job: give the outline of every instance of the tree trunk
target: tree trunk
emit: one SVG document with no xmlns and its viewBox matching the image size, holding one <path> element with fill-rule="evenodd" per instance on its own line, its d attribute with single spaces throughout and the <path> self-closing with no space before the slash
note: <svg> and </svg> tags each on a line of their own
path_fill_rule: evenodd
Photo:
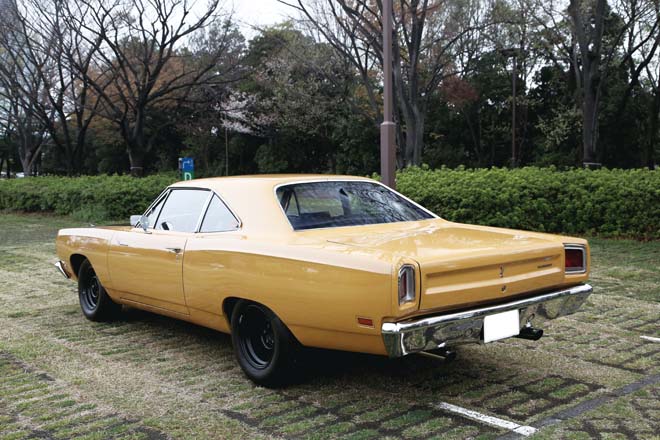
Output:
<svg viewBox="0 0 660 440">
<path fill-rule="evenodd" d="M 598 120 L 600 89 L 601 85 L 600 68 L 602 53 L 603 35 L 605 12 L 607 4 L 606 0 L 597 0 L 593 6 L 593 12 L 584 12 L 582 3 L 578 0 L 571 0 L 568 9 L 572 22 L 572 31 L 579 50 L 579 60 L 574 46 L 572 62 L 578 85 L 577 98 L 581 100 L 582 117 L 583 159 L 583 165 L 588 166 L 596 161 L 596 156 L 598 137 Z"/>
<path fill-rule="evenodd" d="M 583 128 L 582 132 L 583 136 L 583 164 L 588 165 L 597 162 L 598 126 L 599 105 L 600 91 L 600 77 L 599 68 L 600 64 L 598 59 L 587 56 L 587 62 L 583 61 L 583 95 L 582 112 Z"/>
<path fill-rule="evenodd" d="M 596 162 L 595 151 L 596 151 L 597 135 L 598 113 L 597 97 L 590 80 L 586 82 L 584 89 L 582 118 L 583 122 L 582 134 L 583 140 L 583 163 L 586 164 Z"/>
<path fill-rule="evenodd" d="M 402 95 L 403 92 L 401 87 L 395 88 L 400 105 L 400 109 L 405 127 L 404 133 L 405 137 L 404 147 L 402 153 L 404 167 L 421 165 L 423 147 L 424 121 L 425 112 L 420 108 L 421 106 L 417 98 L 409 98 Z"/>
<path fill-rule="evenodd" d="M 130 165 L 130 172 L 131 176 L 136 177 L 144 177 L 144 155 L 140 149 L 129 148 L 128 153 Z"/>
<path fill-rule="evenodd" d="M 415 132 L 415 141 L 413 146 L 414 150 L 413 157 L 413 165 L 418 166 L 422 164 L 423 141 L 424 137 L 424 131 L 425 119 L 424 121 L 425 111 L 420 110 L 418 106 L 414 106 L 413 112 L 415 120 L 415 124 L 414 128 Z"/>
<path fill-rule="evenodd" d="M 130 174 L 134 177 L 144 177 L 144 162 L 146 154 L 146 141 L 144 133 L 145 117 L 144 108 L 139 108 L 136 112 L 136 119 L 132 127 L 127 122 L 122 133 L 127 144 L 128 145 L 127 152 L 129 156 L 130 168 Z"/>
</svg>

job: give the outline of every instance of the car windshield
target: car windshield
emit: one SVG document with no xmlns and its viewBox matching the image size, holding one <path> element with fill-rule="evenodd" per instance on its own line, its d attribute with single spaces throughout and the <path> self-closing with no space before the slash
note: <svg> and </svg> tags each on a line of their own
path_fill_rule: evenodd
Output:
<svg viewBox="0 0 660 440">
<path fill-rule="evenodd" d="M 430 219 L 434 216 L 382 185 L 364 181 L 325 181 L 321 182 L 298 183 L 281 186 L 276 191 L 278 199 L 292 226 L 296 230 L 411 221 Z"/>
</svg>

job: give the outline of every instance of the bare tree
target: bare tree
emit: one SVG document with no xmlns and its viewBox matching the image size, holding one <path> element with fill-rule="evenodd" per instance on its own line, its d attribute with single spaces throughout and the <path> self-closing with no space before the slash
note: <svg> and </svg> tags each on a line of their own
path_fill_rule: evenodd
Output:
<svg viewBox="0 0 660 440">
<path fill-rule="evenodd" d="M 44 90 L 31 104 L 37 116 L 48 131 L 50 141 L 62 154 L 64 158 L 67 174 L 72 175 L 77 171 L 85 144 L 86 135 L 97 108 L 98 100 L 90 100 L 90 86 L 86 78 L 93 55 L 98 49 L 99 41 L 97 40 L 90 44 L 83 40 L 80 33 L 67 26 L 69 9 L 66 0 L 24 0 L 19 3 L 14 1 L 14 15 L 9 28 L 13 36 L 4 42 L 7 55 L 15 64 L 20 64 L 22 60 L 31 67 L 20 72 L 23 77 L 21 83 L 26 84 L 30 82 L 26 75 L 37 76 Z M 23 95 L 28 99 L 31 95 L 28 90 L 23 90 Z M 0 70 L 7 74 L 7 66 L 0 66 Z M 83 9 L 77 12 L 87 13 Z"/>
<path fill-rule="evenodd" d="M 422 160 L 424 126 L 429 102 L 444 79 L 458 75 L 471 65 L 469 43 L 472 37 L 486 26 L 483 4 L 477 0 L 446 2 L 440 3 L 427 0 L 400 0 L 394 5 L 393 72 L 398 114 L 403 125 L 399 124 L 400 165 L 420 165 Z M 374 66 L 382 66 L 382 2 L 366 0 L 333 0 L 289 1 L 279 0 L 300 12 L 304 18 L 323 39 L 328 42 L 357 69 L 362 79 L 376 119 L 381 119 L 378 96 L 379 78 L 374 71 Z"/>
<path fill-rule="evenodd" d="M 572 31 L 576 42 L 574 56 L 580 59 L 573 62 L 573 67 L 582 98 L 582 113 L 583 161 L 585 165 L 596 162 L 596 156 L 598 136 L 598 109 L 602 90 L 601 65 L 602 61 L 603 35 L 607 0 L 596 0 L 595 4 L 582 0 L 571 0 L 568 9 L 572 24 Z"/>
<path fill-rule="evenodd" d="M 607 0 L 570 0 L 567 5 L 563 2 L 537 0 L 537 8 L 538 12 L 535 16 L 536 21 L 545 27 L 547 45 L 545 53 L 558 67 L 567 64 L 576 85 L 575 102 L 581 112 L 582 126 L 582 162 L 587 166 L 598 161 L 598 146 L 600 103 L 602 97 L 603 87 L 609 68 L 617 62 L 617 57 L 621 42 L 631 25 L 631 21 L 621 21 L 618 26 L 607 28 L 606 21 L 614 17 Z M 605 38 L 606 28 L 610 34 Z"/>
<path fill-rule="evenodd" d="M 27 56 L 27 44 L 25 35 L 15 31 L 13 24 L 18 20 L 19 14 L 15 3 L 7 2 L 0 11 L 0 104 L 4 122 L 4 139 L 10 139 L 12 144 L 16 145 L 18 155 L 24 172 L 26 176 L 35 174 L 46 139 L 46 128 L 40 115 L 40 109 L 45 100 L 44 96 L 47 92 L 41 77 L 38 73 L 40 68 L 31 57 Z"/>
<path fill-rule="evenodd" d="M 651 169 L 655 169 L 655 149 L 657 142 L 660 113 L 660 61 L 659 57 L 660 35 L 660 3 L 656 0 L 619 0 L 613 5 L 628 24 L 626 34 L 623 40 L 623 56 L 620 64 L 626 67 L 630 78 L 621 103 L 618 107 L 618 116 L 622 115 L 634 90 L 639 88 L 651 90 L 648 114 L 647 131 L 642 152 L 642 162 Z"/>
<path fill-rule="evenodd" d="M 98 110 L 102 116 L 116 123 L 126 144 L 133 175 L 142 175 L 145 157 L 152 148 L 154 140 L 159 132 L 173 121 L 148 128 L 152 111 L 159 106 L 171 110 L 190 99 L 192 91 L 198 87 L 226 85 L 236 80 L 240 56 L 234 49 L 234 29 L 227 16 L 223 21 L 217 14 L 219 0 L 212 0 L 199 16 L 193 17 L 192 3 L 185 0 L 82 0 L 69 5 L 76 12 L 68 13 L 70 29 L 77 29 L 83 40 L 90 46 L 100 45 L 92 58 L 90 71 L 79 70 L 80 75 L 88 81 L 100 103 Z M 213 38 L 215 44 L 212 51 L 205 50 L 197 53 L 183 46 L 204 32 L 208 38 Z"/>
</svg>

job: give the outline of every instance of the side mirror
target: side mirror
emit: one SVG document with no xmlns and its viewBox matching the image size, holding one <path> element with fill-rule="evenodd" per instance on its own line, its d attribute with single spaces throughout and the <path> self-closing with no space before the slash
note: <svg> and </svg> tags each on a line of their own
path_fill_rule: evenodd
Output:
<svg viewBox="0 0 660 440">
<path fill-rule="evenodd" d="M 148 232 L 149 224 L 149 219 L 147 216 L 143 215 L 144 216 L 141 216 L 139 221 L 140 225 L 145 233 Z"/>
<path fill-rule="evenodd" d="M 140 223 L 141 215 L 131 215 L 130 218 L 130 226 L 135 227 L 137 227 L 138 223 Z"/>
</svg>

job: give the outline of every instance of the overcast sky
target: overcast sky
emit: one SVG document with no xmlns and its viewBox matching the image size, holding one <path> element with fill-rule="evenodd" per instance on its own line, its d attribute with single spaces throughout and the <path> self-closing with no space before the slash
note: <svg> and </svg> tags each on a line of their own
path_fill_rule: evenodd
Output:
<svg viewBox="0 0 660 440">
<path fill-rule="evenodd" d="M 285 20 L 288 14 L 291 14 L 295 10 L 280 3 L 276 0 L 226 0 L 225 6 L 230 8 L 233 4 L 235 19 L 240 25 L 243 32 L 248 38 L 254 34 L 253 26 L 262 27 L 274 24 Z"/>
</svg>

